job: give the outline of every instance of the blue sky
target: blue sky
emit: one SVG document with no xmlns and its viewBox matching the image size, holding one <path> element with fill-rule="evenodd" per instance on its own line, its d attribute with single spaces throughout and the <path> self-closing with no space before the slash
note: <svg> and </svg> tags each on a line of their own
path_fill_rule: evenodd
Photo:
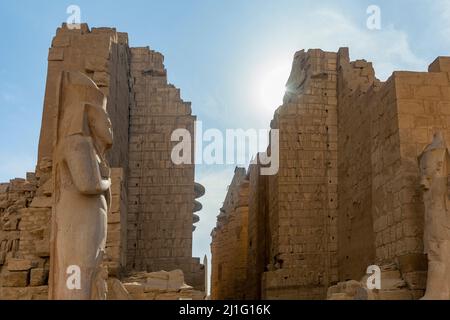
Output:
<svg viewBox="0 0 450 320">
<path fill-rule="evenodd" d="M 267 128 L 275 110 L 281 102 L 283 84 L 287 80 L 289 69 L 294 53 L 300 49 L 319 48 L 335 51 L 341 46 L 349 46 L 352 59 L 363 58 L 373 62 L 379 78 L 386 79 L 393 70 L 415 70 L 424 71 L 437 55 L 450 55 L 450 0 L 406 0 L 386 1 L 366 0 L 304 1 L 209 0 L 151 1 L 118 0 L 110 1 L 21 1 L 0 0 L 0 26 L 3 31 L 0 46 L 0 181 L 5 181 L 33 170 L 35 165 L 46 75 L 48 48 L 57 27 L 69 17 L 65 9 L 73 3 L 81 8 L 82 22 L 86 22 L 92 27 L 109 26 L 128 33 L 131 46 L 148 46 L 164 54 L 170 82 L 181 88 L 183 99 L 192 102 L 194 112 L 203 123 L 204 128 L 232 129 Z M 200 213 L 202 219 L 194 236 L 194 255 L 201 256 L 209 252 L 210 234 L 233 172 L 233 166 L 203 166 L 197 166 L 197 180 L 206 186 L 207 194 L 202 200 L 205 209 Z M 366 26 L 368 5 L 377 5 L 381 8 L 382 30 L 368 30 Z"/>
</svg>

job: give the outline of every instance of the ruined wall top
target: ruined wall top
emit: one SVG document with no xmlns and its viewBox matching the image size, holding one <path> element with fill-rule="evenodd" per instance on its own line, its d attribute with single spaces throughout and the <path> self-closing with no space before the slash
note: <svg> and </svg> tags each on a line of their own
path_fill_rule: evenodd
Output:
<svg viewBox="0 0 450 320">
<path fill-rule="evenodd" d="M 78 71 L 83 73 L 91 78 L 107 97 L 111 94 L 109 90 L 110 84 L 109 79 L 111 73 L 115 72 L 115 68 L 111 62 L 111 57 L 117 47 L 128 47 L 128 34 L 117 32 L 115 28 L 95 28 L 89 29 L 88 24 L 80 24 L 78 29 L 64 23 L 61 27 L 57 29 L 56 36 L 53 38 L 48 57 L 48 71 L 41 130 L 38 151 L 38 168 L 52 159 L 53 150 L 55 141 L 55 123 L 57 106 L 59 105 L 60 90 L 59 85 L 62 71 Z"/>
</svg>

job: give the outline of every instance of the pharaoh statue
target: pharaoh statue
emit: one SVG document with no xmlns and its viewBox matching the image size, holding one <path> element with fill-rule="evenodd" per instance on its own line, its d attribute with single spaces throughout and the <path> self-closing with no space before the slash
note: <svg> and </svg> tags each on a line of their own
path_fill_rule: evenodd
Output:
<svg viewBox="0 0 450 320">
<path fill-rule="evenodd" d="M 50 299 L 63 300 L 95 300 L 106 299 L 106 286 L 107 272 L 103 267 L 102 262 L 106 243 L 107 221 L 107 213 L 110 206 L 110 170 L 105 158 L 105 153 L 112 145 L 112 135 L 111 124 L 106 109 L 106 98 L 91 79 L 79 72 L 62 72 L 59 89 L 59 103 L 56 114 L 55 139 L 53 158 L 54 199 L 52 225 L 52 246 L 50 290 Z"/>
<path fill-rule="evenodd" d="M 428 258 L 428 271 L 426 291 L 423 300 L 445 300 L 450 299 L 450 220 L 448 202 L 448 180 L 450 160 L 448 149 L 441 133 L 436 133 L 432 143 L 426 147 L 419 159 L 421 178 L 420 182 L 423 189 L 423 198 L 425 206 L 424 243 L 425 252 Z"/>
</svg>

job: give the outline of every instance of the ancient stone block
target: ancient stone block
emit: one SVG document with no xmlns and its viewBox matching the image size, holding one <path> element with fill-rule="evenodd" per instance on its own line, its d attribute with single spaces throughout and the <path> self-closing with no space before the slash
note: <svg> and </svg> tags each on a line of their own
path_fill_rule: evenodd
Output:
<svg viewBox="0 0 450 320">
<path fill-rule="evenodd" d="M 49 52 L 48 61 L 63 61 L 64 59 L 64 49 L 55 47 L 56 48 L 50 48 Z"/>
<path fill-rule="evenodd" d="M 86 70 L 90 72 L 107 72 L 108 70 L 108 60 L 97 56 L 89 56 L 85 58 L 85 66 L 84 64 L 85 70 Z"/>
<path fill-rule="evenodd" d="M 3 273 L 2 278 L 2 286 L 5 287 L 25 287 L 28 285 L 29 281 L 29 272 L 27 271 L 8 271 Z"/>
<path fill-rule="evenodd" d="M 42 286 L 46 284 L 48 280 L 48 276 L 49 272 L 43 268 L 35 268 L 30 270 L 30 286 L 36 287 L 37 286 Z"/>
<path fill-rule="evenodd" d="M 10 271 L 27 271 L 34 267 L 36 264 L 31 261 L 32 260 L 16 259 L 10 259 L 8 260 L 7 269 Z"/>
<path fill-rule="evenodd" d="M 93 78 L 94 82 L 100 87 L 108 87 L 109 85 L 109 80 L 110 78 L 108 73 L 106 72 L 96 71 Z"/>
<path fill-rule="evenodd" d="M 40 240 L 35 242 L 35 252 L 37 256 L 42 257 L 49 257 L 50 255 L 50 246 L 49 239 L 44 239 L 46 240 Z"/>
<path fill-rule="evenodd" d="M 50 197 L 35 197 L 30 205 L 30 207 L 35 208 L 51 208 L 52 206 L 52 198 Z"/>
<path fill-rule="evenodd" d="M 438 57 L 429 67 L 429 72 L 450 72 L 450 57 Z"/>
</svg>

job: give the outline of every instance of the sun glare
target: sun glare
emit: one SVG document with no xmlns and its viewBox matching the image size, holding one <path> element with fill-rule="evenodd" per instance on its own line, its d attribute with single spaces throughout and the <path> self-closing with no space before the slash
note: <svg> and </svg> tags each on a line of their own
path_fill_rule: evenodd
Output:
<svg viewBox="0 0 450 320">
<path fill-rule="evenodd" d="M 284 66 L 281 65 L 268 69 L 268 72 L 263 75 L 260 79 L 259 96 L 260 102 L 264 107 L 265 109 L 274 110 L 278 108 L 282 104 L 284 95 L 286 90 L 286 83 L 288 79 L 290 72 L 290 65 L 286 65 Z"/>
</svg>

